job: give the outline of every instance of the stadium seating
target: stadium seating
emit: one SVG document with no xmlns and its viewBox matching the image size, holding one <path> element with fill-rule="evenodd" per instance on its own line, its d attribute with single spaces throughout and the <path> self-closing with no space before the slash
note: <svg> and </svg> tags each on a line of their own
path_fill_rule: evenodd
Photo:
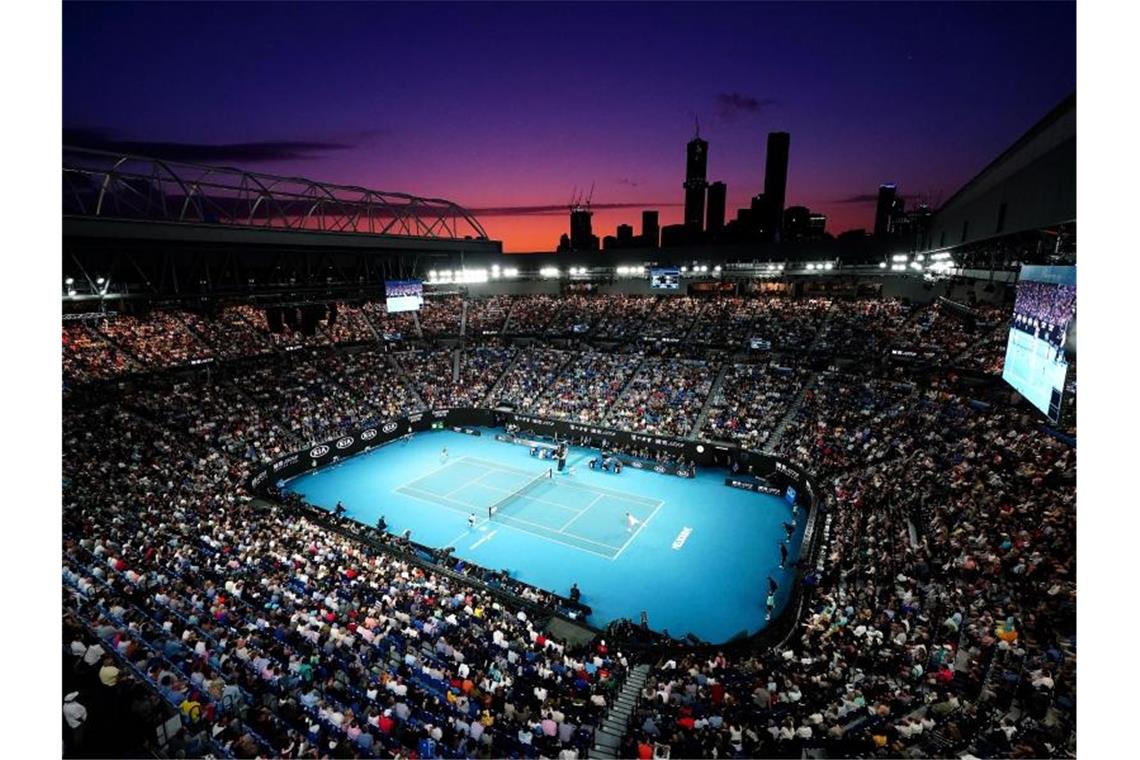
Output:
<svg viewBox="0 0 1140 760">
<path fill-rule="evenodd" d="M 829 541 L 817 567 L 804 568 L 806 593 L 786 639 L 774 647 L 668 648 L 648 661 L 650 678 L 637 696 L 619 754 L 637 758 L 667 748 L 672 757 L 823 756 L 1056 756 L 1066 753 L 1075 715 L 1075 448 L 1044 433 L 1034 417 L 956 376 L 998 371 L 1008 309 L 977 306 L 974 332 L 939 304 L 916 308 L 885 300 L 676 299 L 593 295 L 431 299 L 419 317 L 387 314 L 381 304 L 337 305 L 337 320 L 309 337 L 288 329 L 274 334 L 262 310 L 240 304 L 209 313 L 169 311 L 63 325 L 63 372 L 71 390 L 64 411 L 63 629 L 66 671 L 104 696 L 102 719 L 131 709 L 151 722 L 182 714 L 189 754 L 222 756 L 587 757 L 632 665 L 631 657 L 598 642 L 575 647 L 544 632 L 555 601 L 548 593 L 482 570 L 465 576 L 411 558 L 391 536 L 299 505 L 254 502 L 244 487 L 255 466 L 362 424 L 435 408 L 505 404 L 540 416 L 769 450 L 808 469 L 826 495 Z M 911 379 L 876 360 L 899 346 L 930 354 L 941 371 Z M 819 370 L 809 356 L 863 356 L 863 363 Z M 772 341 L 773 353 L 758 357 L 743 350 L 752 335 Z M 184 370 L 197 357 L 220 364 L 208 374 Z M 389 353 L 384 334 L 402 334 L 401 350 Z M 122 389 L 99 383 L 136 374 Z M 521 344 L 483 331 L 527 336 Z"/>
</svg>

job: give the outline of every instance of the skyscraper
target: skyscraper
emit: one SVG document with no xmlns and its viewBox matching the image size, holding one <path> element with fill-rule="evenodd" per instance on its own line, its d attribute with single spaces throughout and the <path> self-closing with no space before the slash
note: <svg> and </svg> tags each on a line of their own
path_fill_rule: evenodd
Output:
<svg viewBox="0 0 1140 760">
<path fill-rule="evenodd" d="M 708 184 L 706 180 L 708 143 L 697 135 L 687 145 L 686 179 L 683 185 L 685 189 L 684 224 L 699 231 L 703 228 L 705 212 L 705 192 Z"/>
<path fill-rule="evenodd" d="M 596 238 L 592 235 L 592 212 L 589 208 L 578 205 L 571 209 L 570 224 L 570 249 L 574 251 L 582 251 L 597 250 Z"/>
<path fill-rule="evenodd" d="M 881 238 L 891 234 L 892 220 L 898 199 L 897 194 L 897 185 L 893 183 L 884 183 L 879 187 L 874 224 L 874 236 Z"/>
<path fill-rule="evenodd" d="M 786 196 L 790 141 L 790 134 L 786 132 L 769 132 L 767 138 L 764 189 L 766 218 L 765 231 L 767 238 L 779 241 Z"/>
<path fill-rule="evenodd" d="M 658 211 L 654 210 L 643 210 L 642 215 L 642 236 L 645 246 L 655 248 L 659 246 L 660 230 L 659 226 Z"/>
<path fill-rule="evenodd" d="M 709 232 L 723 229 L 725 223 L 726 203 L 726 186 L 724 182 L 718 181 L 709 185 L 707 199 L 707 219 L 706 228 Z"/>
</svg>

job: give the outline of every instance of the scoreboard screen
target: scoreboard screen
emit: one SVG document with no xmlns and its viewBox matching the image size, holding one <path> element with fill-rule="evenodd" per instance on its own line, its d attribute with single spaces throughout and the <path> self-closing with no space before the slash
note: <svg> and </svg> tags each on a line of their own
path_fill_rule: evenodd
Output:
<svg viewBox="0 0 1140 760">
<path fill-rule="evenodd" d="M 423 300 L 423 291 L 422 280 L 391 280 L 385 282 L 386 309 L 388 313 L 402 312 L 419 310 L 422 306 Z"/>
<path fill-rule="evenodd" d="M 650 287 L 654 289 L 679 289 L 680 285 L 680 269 L 672 267 L 650 268 Z"/>
<path fill-rule="evenodd" d="M 1059 421 L 1069 362 L 1066 350 L 1066 338 L 1074 326 L 1076 303 L 1076 282 L 1075 267 L 1023 266 L 1019 276 L 1002 378 L 1054 423 Z"/>
</svg>

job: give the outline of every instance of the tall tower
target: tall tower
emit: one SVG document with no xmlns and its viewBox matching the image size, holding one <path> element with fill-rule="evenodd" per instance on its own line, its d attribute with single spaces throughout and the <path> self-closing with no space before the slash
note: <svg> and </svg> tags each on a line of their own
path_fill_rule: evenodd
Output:
<svg viewBox="0 0 1140 760">
<path fill-rule="evenodd" d="M 891 234 L 892 220 L 897 198 L 897 185 L 893 183 L 883 183 L 879 188 L 875 214 L 874 229 L 874 236 L 881 238 Z"/>
<path fill-rule="evenodd" d="M 589 208 L 578 205 L 571 209 L 570 222 L 570 249 L 574 251 L 585 251 L 594 250 L 592 228 L 592 212 Z"/>
<path fill-rule="evenodd" d="M 705 192 L 708 184 L 706 180 L 708 143 L 699 137 L 699 122 L 696 135 L 687 145 L 686 179 L 683 185 L 685 189 L 684 222 L 686 227 L 692 227 L 699 231 L 703 228 L 705 212 Z"/>
<path fill-rule="evenodd" d="M 710 232 L 723 229 L 725 222 L 727 188 L 725 182 L 719 181 L 709 185 L 707 196 L 707 218 L 706 229 Z"/>
<path fill-rule="evenodd" d="M 659 216 L 657 210 L 643 210 L 642 215 L 642 236 L 644 243 L 647 247 L 656 248 L 659 246 L 660 229 L 659 226 Z"/>
<path fill-rule="evenodd" d="M 786 132 L 769 132 L 767 138 L 764 189 L 766 218 L 765 230 L 770 239 L 779 241 L 786 196 L 790 141 L 790 134 Z"/>
</svg>

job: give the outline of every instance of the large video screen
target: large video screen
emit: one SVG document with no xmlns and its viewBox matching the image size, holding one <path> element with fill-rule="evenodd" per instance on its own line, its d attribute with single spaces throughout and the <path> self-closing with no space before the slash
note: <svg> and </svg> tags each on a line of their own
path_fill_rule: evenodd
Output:
<svg viewBox="0 0 1140 760">
<path fill-rule="evenodd" d="M 1075 318 L 1076 302 L 1076 267 L 1023 266 L 1019 276 L 1013 317 L 1007 343 L 1003 379 L 1054 422 L 1059 421 L 1068 366 L 1068 359 L 1065 351 L 1066 337 Z"/>
<path fill-rule="evenodd" d="M 394 280 L 385 282 L 386 309 L 388 313 L 402 312 L 419 310 L 423 303 L 423 291 L 422 280 Z"/>
<path fill-rule="evenodd" d="M 680 285 L 680 273 L 679 269 L 671 267 L 667 268 L 650 268 L 650 287 L 656 289 L 679 289 Z"/>
</svg>

